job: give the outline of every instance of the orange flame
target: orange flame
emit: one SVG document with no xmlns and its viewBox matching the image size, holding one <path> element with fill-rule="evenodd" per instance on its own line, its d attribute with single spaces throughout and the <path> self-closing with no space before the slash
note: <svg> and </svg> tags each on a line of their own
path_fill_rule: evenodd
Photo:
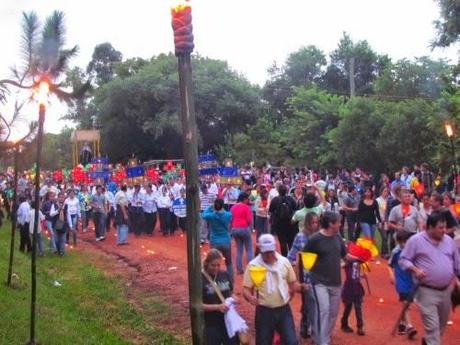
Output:
<svg viewBox="0 0 460 345">
<path fill-rule="evenodd" d="M 37 101 L 40 105 L 46 105 L 48 99 L 50 87 L 48 82 L 44 80 L 39 83 L 38 87 L 34 88 L 33 93 L 33 99 Z"/>
<path fill-rule="evenodd" d="M 446 133 L 449 138 L 453 136 L 453 129 L 451 124 L 447 123 L 446 122 L 445 127 Z"/>
<path fill-rule="evenodd" d="M 171 6 L 171 11 L 175 13 L 181 12 L 187 8 L 191 8 L 191 4 L 190 4 L 189 0 L 173 0 Z"/>
</svg>

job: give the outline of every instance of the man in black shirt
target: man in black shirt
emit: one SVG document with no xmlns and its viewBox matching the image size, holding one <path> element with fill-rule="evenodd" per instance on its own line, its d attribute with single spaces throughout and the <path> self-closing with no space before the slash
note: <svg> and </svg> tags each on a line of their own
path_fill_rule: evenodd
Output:
<svg viewBox="0 0 460 345">
<path fill-rule="evenodd" d="M 329 344 L 339 310 L 341 291 L 341 259 L 358 260 L 348 254 L 343 241 L 339 235 L 338 236 L 341 222 L 341 216 L 333 212 L 325 212 L 320 220 L 321 230 L 310 237 L 303 251 L 317 254 L 317 260 L 310 272 L 312 279 L 314 297 L 316 302 L 318 315 L 313 318 L 312 337 L 315 344 Z"/>
<path fill-rule="evenodd" d="M 271 218 L 272 229 L 272 234 L 277 235 L 280 244 L 281 254 L 286 257 L 288 252 L 291 247 L 296 234 L 297 234 L 297 227 L 291 221 L 293 214 L 296 209 L 296 202 L 291 196 L 287 195 L 287 189 L 285 185 L 280 185 L 278 189 L 279 195 L 270 202 L 269 211 Z"/>
<path fill-rule="evenodd" d="M 451 236 L 449 237 L 454 238 L 456 230 L 458 230 L 458 223 L 456 219 L 455 219 L 450 211 L 450 210 L 443 206 L 443 199 L 442 195 L 436 192 L 433 192 L 431 196 L 430 201 L 432 208 L 432 212 L 434 211 L 438 211 L 442 212 L 446 220 L 446 235 Z"/>
</svg>

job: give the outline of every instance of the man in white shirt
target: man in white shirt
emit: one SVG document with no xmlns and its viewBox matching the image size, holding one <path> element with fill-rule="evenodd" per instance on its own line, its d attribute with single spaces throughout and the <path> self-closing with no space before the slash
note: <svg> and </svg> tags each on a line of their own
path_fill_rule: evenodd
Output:
<svg viewBox="0 0 460 345">
<path fill-rule="evenodd" d="M 144 194 L 141 190 L 140 184 L 139 186 L 138 184 L 134 186 L 134 190 L 131 196 L 130 203 L 130 215 L 131 219 L 130 232 L 134 232 L 136 237 L 140 236 L 142 232 L 143 228 L 144 210 L 143 212 L 144 198 Z"/>
<path fill-rule="evenodd" d="M 23 252 L 30 252 L 32 248 L 29 233 L 29 226 L 28 219 L 30 210 L 30 206 L 28 202 L 24 197 L 20 197 L 20 204 L 17 211 L 17 223 L 20 228 L 20 245 L 19 250 Z"/>
<path fill-rule="evenodd" d="M 157 215 L 157 198 L 158 196 L 156 190 L 154 191 L 152 185 L 148 184 L 145 188 L 146 190 L 144 195 L 143 208 L 145 219 L 144 228 L 144 232 L 149 236 L 153 236 L 154 230 L 156 225 Z"/>
<path fill-rule="evenodd" d="M 37 208 L 36 205 L 35 200 L 31 205 L 27 218 L 29 226 L 29 230 L 31 237 L 33 237 L 35 220 L 35 213 Z M 41 224 L 39 224 L 37 228 L 37 232 L 36 241 L 37 246 L 38 256 L 44 256 L 44 246 L 43 241 Z M 39 209 L 39 215 L 38 219 L 40 223 L 45 220 L 45 217 L 41 211 Z"/>
<path fill-rule="evenodd" d="M 209 190 L 210 193 L 216 195 L 216 197 L 219 193 L 218 184 L 217 186 L 216 179 L 217 181 L 217 176 L 212 176 L 211 179 L 208 190 Z"/>
<path fill-rule="evenodd" d="M 54 186 L 51 179 L 49 178 L 48 177 L 45 181 L 45 185 L 42 186 L 39 193 L 40 197 L 40 198 L 44 198 L 47 192 L 53 192 L 56 196 L 59 192 L 58 188 Z"/>
</svg>

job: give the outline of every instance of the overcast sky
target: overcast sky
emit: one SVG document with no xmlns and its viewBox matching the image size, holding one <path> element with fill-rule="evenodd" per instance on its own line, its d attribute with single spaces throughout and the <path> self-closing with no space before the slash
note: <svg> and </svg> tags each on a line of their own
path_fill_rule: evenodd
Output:
<svg viewBox="0 0 460 345">
<path fill-rule="evenodd" d="M 439 17 L 439 10 L 434 0 L 264 0 L 192 0 L 196 51 L 202 55 L 228 61 L 231 67 L 244 75 L 252 82 L 262 85 L 266 79 L 266 70 L 273 61 L 282 63 L 288 54 L 305 45 L 315 44 L 327 54 L 335 48 L 344 31 L 348 32 L 354 40 L 367 40 L 375 51 L 381 54 L 387 54 L 394 60 L 426 55 L 436 58 L 446 58 L 456 62 L 457 48 L 431 51 L 429 45 L 435 34 L 432 22 Z M 129 1 L 87 0 L 74 1 L 42 0 L 0 0 L 0 33 L 1 43 L 0 66 L 0 78 L 9 77 L 9 67 L 18 64 L 21 12 L 35 10 L 42 20 L 56 8 L 66 13 L 67 45 L 78 45 L 80 49 L 79 56 L 73 60 L 72 65 L 86 67 L 96 44 L 109 42 L 122 53 L 124 58 L 137 57 L 149 58 L 153 55 L 173 50 L 172 31 L 170 25 L 169 0 L 133 0 Z M 57 120 L 65 111 L 64 107 L 54 102 L 48 112 L 45 127 L 47 131 L 58 132 L 65 122 Z M 8 108 L 2 107 L 0 111 L 8 112 Z M 36 115 L 26 115 L 26 120 Z"/>
</svg>

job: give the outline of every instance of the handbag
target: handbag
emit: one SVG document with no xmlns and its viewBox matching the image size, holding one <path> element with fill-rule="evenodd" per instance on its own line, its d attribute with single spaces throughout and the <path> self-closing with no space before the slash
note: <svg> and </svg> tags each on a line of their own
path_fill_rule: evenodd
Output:
<svg viewBox="0 0 460 345">
<path fill-rule="evenodd" d="M 59 214 L 59 216 L 54 226 L 54 229 L 59 233 L 63 233 L 66 231 L 64 217 L 64 212 L 62 209 Z"/>
<path fill-rule="evenodd" d="M 225 303 L 225 298 L 217 285 L 212 279 L 209 275 L 208 273 L 203 270 L 202 271 L 202 272 L 206 279 L 212 286 L 215 292 L 219 298 L 222 303 Z M 237 333 L 238 335 L 239 341 L 241 345 L 249 345 L 250 343 L 249 335 L 247 331 L 245 332 L 241 332 L 241 331 Z"/>
</svg>

